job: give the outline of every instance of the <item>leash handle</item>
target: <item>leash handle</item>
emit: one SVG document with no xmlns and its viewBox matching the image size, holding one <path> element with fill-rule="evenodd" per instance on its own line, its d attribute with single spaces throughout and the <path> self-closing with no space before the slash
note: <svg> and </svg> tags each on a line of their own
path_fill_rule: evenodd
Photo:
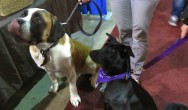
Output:
<svg viewBox="0 0 188 110">
<path fill-rule="evenodd" d="M 94 33 L 88 33 L 85 31 L 84 30 L 80 24 L 79 20 L 77 18 L 77 24 L 81 32 L 87 36 L 91 36 L 95 34 L 99 29 L 102 23 L 102 13 L 99 7 L 95 1 L 91 0 L 90 2 L 94 2 L 92 3 L 96 6 L 98 13 L 99 11 L 100 19 L 100 20 L 98 24 L 95 28 L 93 32 Z M 65 25 L 68 24 L 68 23 L 72 17 L 77 8 L 79 9 L 79 6 L 83 3 L 79 2 L 78 2 L 72 11 L 70 15 L 66 21 L 62 23 L 61 24 L 61 25 Z M 87 3 L 89 3 L 88 1 Z"/>
<path fill-rule="evenodd" d="M 100 20 L 96 27 L 95 28 L 93 32 L 94 33 L 88 33 L 85 31 L 84 30 L 81 26 L 79 22 L 79 20 L 77 20 L 77 23 L 79 28 L 81 32 L 87 36 L 91 36 L 95 34 L 99 29 L 102 23 L 102 13 L 99 7 L 95 1 L 93 0 L 90 1 L 93 2 L 94 6 L 95 5 L 100 16 Z"/>
<path fill-rule="evenodd" d="M 188 35 L 185 35 L 187 36 L 182 39 L 181 38 L 171 46 L 168 48 L 163 52 L 159 55 L 151 60 L 151 61 L 147 63 L 143 66 L 143 70 L 144 70 L 150 67 L 159 61 L 167 56 L 180 46 L 185 43 L 188 39 Z"/>
</svg>

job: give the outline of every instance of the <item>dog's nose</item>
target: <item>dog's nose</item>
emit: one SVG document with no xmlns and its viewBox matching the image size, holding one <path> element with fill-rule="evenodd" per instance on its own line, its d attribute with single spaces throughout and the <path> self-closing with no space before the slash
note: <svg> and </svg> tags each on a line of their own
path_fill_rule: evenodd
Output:
<svg viewBox="0 0 188 110">
<path fill-rule="evenodd" d="M 22 25 L 24 22 L 24 20 L 20 18 L 17 19 L 19 25 Z"/>
</svg>

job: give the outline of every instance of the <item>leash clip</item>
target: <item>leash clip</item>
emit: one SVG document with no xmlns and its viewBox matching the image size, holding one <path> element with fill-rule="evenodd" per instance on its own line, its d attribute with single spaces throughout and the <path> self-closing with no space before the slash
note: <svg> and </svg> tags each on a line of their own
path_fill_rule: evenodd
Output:
<svg viewBox="0 0 188 110">
<path fill-rule="evenodd" d="M 42 48 L 40 51 L 40 53 L 41 53 L 44 58 L 46 54 L 46 50 L 45 52 Z"/>
<path fill-rule="evenodd" d="M 67 25 L 68 23 L 67 22 L 63 22 L 63 23 L 60 24 L 62 25 Z"/>
<path fill-rule="evenodd" d="M 140 69 L 141 71 L 145 71 L 146 69 L 143 68 L 145 67 L 141 67 Z"/>
<path fill-rule="evenodd" d="M 128 80 L 130 78 L 131 74 L 130 73 L 125 75 L 125 80 Z"/>
</svg>

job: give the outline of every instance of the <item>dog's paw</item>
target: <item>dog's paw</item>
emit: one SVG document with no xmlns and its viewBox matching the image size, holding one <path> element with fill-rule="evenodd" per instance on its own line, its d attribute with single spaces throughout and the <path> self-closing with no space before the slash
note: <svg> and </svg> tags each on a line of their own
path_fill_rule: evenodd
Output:
<svg viewBox="0 0 188 110">
<path fill-rule="evenodd" d="M 94 82 L 96 81 L 91 81 L 91 85 L 93 88 L 97 88 L 98 87 L 98 83 Z"/>
<path fill-rule="evenodd" d="M 106 90 L 107 83 L 105 83 L 101 84 L 101 87 L 99 89 L 99 91 L 104 92 L 105 88 Z"/>
<path fill-rule="evenodd" d="M 139 84 L 139 80 L 140 76 L 132 74 L 131 73 L 131 77 Z"/>
<path fill-rule="evenodd" d="M 100 83 L 94 83 L 96 84 L 92 87 L 97 88 L 99 84 Z"/>
<path fill-rule="evenodd" d="M 92 77 L 90 78 L 91 84 L 91 85 L 93 88 L 97 88 L 98 87 L 98 83 L 95 81 L 97 80 L 96 77 Z"/>
<path fill-rule="evenodd" d="M 58 86 L 56 86 L 52 85 L 49 90 L 49 93 L 56 93 L 58 89 Z"/>
<path fill-rule="evenodd" d="M 78 105 L 81 101 L 81 99 L 79 95 L 75 96 L 72 96 L 70 99 L 71 104 L 76 107 L 78 107 Z"/>
</svg>

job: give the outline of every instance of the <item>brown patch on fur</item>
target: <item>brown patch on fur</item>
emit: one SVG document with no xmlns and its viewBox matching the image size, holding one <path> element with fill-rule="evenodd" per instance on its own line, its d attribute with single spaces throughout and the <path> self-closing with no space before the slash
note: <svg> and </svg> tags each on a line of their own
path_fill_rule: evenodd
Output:
<svg viewBox="0 0 188 110">
<path fill-rule="evenodd" d="M 69 41 L 71 46 L 71 50 L 72 64 L 75 64 L 72 66 L 74 66 L 76 71 L 78 72 L 82 72 L 84 68 L 83 68 L 86 62 L 85 62 L 87 57 L 89 56 L 89 52 L 91 51 L 91 48 L 90 48 L 84 44 L 81 43 L 75 40 L 70 38 Z M 58 43 L 62 44 L 62 46 L 65 42 L 66 38 L 64 35 L 61 39 L 60 38 Z"/>
<path fill-rule="evenodd" d="M 46 28 L 45 28 L 43 33 L 42 38 L 43 41 L 47 41 L 48 38 L 50 34 L 52 28 L 54 24 L 57 19 L 56 16 L 55 16 L 50 13 L 46 11 L 47 12 L 42 13 L 44 12 L 40 13 L 46 23 Z"/>
<path fill-rule="evenodd" d="M 86 59 L 89 55 L 90 50 L 91 52 L 91 48 L 90 48 L 84 44 L 81 43 L 75 40 L 71 39 L 70 41 L 71 45 L 71 51 L 72 57 L 72 61 L 76 69 L 76 71 L 80 72 L 84 70 L 82 70 L 86 62 Z"/>
<path fill-rule="evenodd" d="M 101 65 L 99 64 L 97 64 L 96 71 L 94 72 L 98 73 L 98 71 L 101 67 Z"/>
<path fill-rule="evenodd" d="M 65 37 L 66 39 L 65 35 L 59 39 L 58 43 L 63 45 L 65 42 Z"/>
</svg>

